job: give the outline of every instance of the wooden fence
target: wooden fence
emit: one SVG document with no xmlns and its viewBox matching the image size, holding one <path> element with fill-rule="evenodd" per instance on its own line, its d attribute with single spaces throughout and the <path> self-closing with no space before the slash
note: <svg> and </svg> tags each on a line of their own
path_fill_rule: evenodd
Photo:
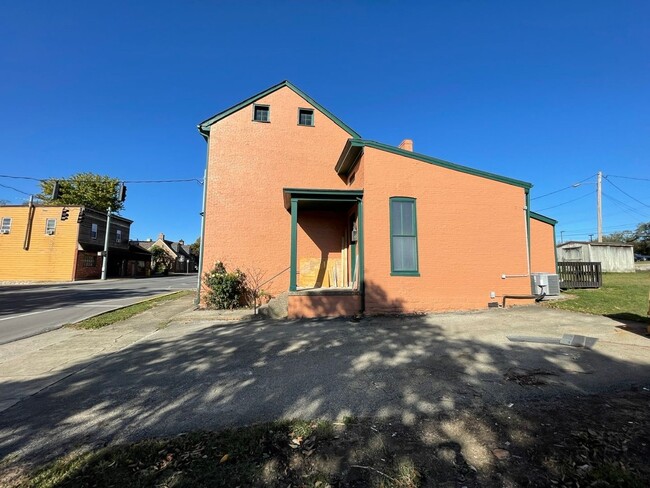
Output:
<svg viewBox="0 0 650 488">
<path fill-rule="evenodd" d="M 600 288 L 602 285 L 602 271 L 600 262 L 558 262 L 558 271 L 560 279 L 560 286 L 565 289 L 572 288 Z"/>
</svg>

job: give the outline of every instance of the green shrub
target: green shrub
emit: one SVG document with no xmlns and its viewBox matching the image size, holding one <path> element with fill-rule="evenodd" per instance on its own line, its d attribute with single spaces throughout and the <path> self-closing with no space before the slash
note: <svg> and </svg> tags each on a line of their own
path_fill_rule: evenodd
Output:
<svg viewBox="0 0 650 488">
<path fill-rule="evenodd" d="M 246 295 L 246 289 L 245 284 L 247 276 L 238 269 L 233 272 L 228 272 L 222 262 L 217 261 L 213 269 L 204 274 L 203 281 L 208 290 L 206 297 L 206 303 L 210 308 L 223 309 L 232 309 L 240 306 Z"/>
</svg>

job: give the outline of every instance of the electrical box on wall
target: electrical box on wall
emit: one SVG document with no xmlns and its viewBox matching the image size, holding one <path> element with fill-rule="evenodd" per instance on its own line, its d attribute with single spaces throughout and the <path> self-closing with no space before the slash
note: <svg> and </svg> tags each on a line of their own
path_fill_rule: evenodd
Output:
<svg viewBox="0 0 650 488">
<path fill-rule="evenodd" d="M 355 243 L 356 242 L 358 241 L 358 232 L 357 225 L 356 221 L 353 225 L 353 227 L 351 233 L 351 242 Z"/>
</svg>

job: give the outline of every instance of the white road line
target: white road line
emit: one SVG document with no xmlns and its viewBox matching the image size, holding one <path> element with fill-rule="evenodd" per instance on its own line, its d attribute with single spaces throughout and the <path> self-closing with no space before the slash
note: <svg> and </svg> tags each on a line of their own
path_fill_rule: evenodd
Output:
<svg viewBox="0 0 650 488">
<path fill-rule="evenodd" d="M 7 317 L 1 318 L 0 317 L 0 321 L 2 321 L 19 318 L 37 314 L 59 310 L 64 307 L 58 307 L 58 308 L 42 310 L 28 313 L 19 315 L 15 315 Z"/>
</svg>

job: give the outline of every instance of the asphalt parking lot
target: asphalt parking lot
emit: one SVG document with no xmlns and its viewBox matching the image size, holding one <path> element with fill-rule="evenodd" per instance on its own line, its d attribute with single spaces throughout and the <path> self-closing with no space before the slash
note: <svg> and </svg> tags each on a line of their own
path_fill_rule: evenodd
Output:
<svg viewBox="0 0 650 488">
<path fill-rule="evenodd" d="M 90 446 L 201 429 L 212 429 L 280 418 L 342 418 L 346 416 L 396 418 L 406 424 L 444 412 L 484 404 L 508 404 L 615 390 L 650 388 L 650 342 L 642 325 L 539 307 L 408 317 L 372 317 L 356 322 L 343 319 L 294 321 L 216 321 L 211 315 L 188 311 L 190 302 L 168 316 L 159 310 L 159 316 L 144 314 L 106 329 L 74 335 L 62 330 L 27 339 L 41 343 L 14 343 L 11 352 L 0 345 L 0 392 L 25 391 L 29 392 L 0 413 L 0 458 L 11 454 L 17 458 L 44 458 L 66 453 L 71 447 Z M 132 332 L 148 326 L 147 332 L 120 344 L 119 348 L 101 350 L 73 361 L 57 361 L 56 354 L 67 355 L 75 341 L 97 342 L 123 340 L 126 326 Z M 596 340 L 591 349 L 558 344 L 563 335 L 584 335 Z M 39 358 L 54 365 L 30 376 L 28 364 L 38 365 Z M 61 340 L 53 344 L 51 334 L 62 334 Z M 41 381 L 34 391 L 29 389 L 30 382 Z M 24 368 L 12 375 L 10 366 Z M 164 328 L 151 326 L 158 319 Z"/>
</svg>

